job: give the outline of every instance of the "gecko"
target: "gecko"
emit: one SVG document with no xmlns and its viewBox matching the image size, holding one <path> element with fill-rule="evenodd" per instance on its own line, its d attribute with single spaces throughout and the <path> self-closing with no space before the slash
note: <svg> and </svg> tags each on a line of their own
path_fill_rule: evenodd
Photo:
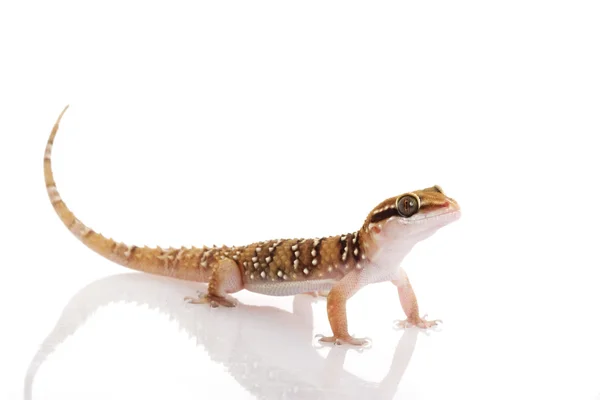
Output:
<svg viewBox="0 0 600 400">
<path fill-rule="evenodd" d="M 370 340 L 349 335 L 346 302 L 360 289 L 372 283 L 390 282 L 396 287 L 401 307 L 407 317 L 398 324 L 405 327 L 414 326 L 424 329 L 437 325 L 441 320 L 428 320 L 420 315 L 416 295 L 401 262 L 416 244 L 429 237 L 441 228 L 460 218 L 461 209 L 456 200 L 447 196 L 440 186 L 435 185 L 384 199 L 369 212 L 361 226 L 355 231 L 327 237 L 276 239 L 259 241 L 241 246 L 213 246 L 169 248 L 128 245 L 104 236 L 90 228 L 77 218 L 62 199 L 57 189 L 51 165 L 51 152 L 60 122 L 69 105 L 59 114 L 48 138 L 44 156 L 44 177 L 49 200 L 60 220 L 79 241 L 101 256 L 121 266 L 146 273 L 207 284 L 207 291 L 196 296 L 186 296 L 183 300 L 193 304 L 206 304 L 212 307 L 234 307 L 239 303 L 231 294 L 244 290 L 270 296 L 287 296 L 309 293 L 320 293 L 326 297 L 326 309 L 332 336 L 320 336 L 320 342 L 364 347 Z"/>
</svg>

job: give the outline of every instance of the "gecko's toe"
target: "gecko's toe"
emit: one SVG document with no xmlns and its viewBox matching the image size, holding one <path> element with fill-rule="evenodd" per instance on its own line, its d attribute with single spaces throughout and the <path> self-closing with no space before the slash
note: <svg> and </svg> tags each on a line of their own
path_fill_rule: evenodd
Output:
<svg viewBox="0 0 600 400">
<path fill-rule="evenodd" d="M 432 328 L 433 327 L 437 326 L 443 322 L 440 320 L 421 320 L 417 325 L 417 327 L 424 329 Z"/>
<path fill-rule="evenodd" d="M 371 340 L 367 338 L 355 338 L 351 336 L 340 337 L 332 336 L 327 337 L 322 335 L 317 335 L 319 341 L 323 343 L 330 343 L 337 346 L 346 345 L 356 346 L 363 347 L 370 347 L 371 343 Z"/>
<path fill-rule="evenodd" d="M 226 307 L 236 307 L 238 303 L 237 300 L 231 297 L 227 296 L 223 296 L 207 294 L 206 297 L 207 301 L 209 301 L 211 305 L 211 307 L 217 307 L 221 306 Z"/>
<path fill-rule="evenodd" d="M 235 307 L 239 304 L 238 303 L 236 299 L 223 297 L 219 297 L 217 301 L 219 305 L 226 307 Z"/>
<path fill-rule="evenodd" d="M 417 319 L 413 319 L 399 320 L 394 321 L 394 327 L 398 329 L 406 329 L 414 326 L 415 327 L 423 329 L 428 329 L 437 326 L 444 322 L 438 319 L 434 320 L 426 320 L 427 315 L 422 316 Z"/>
<path fill-rule="evenodd" d="M 190 304 L 209 304 L 211 307 L 216 308 L 220 306 L 229 307 L 235 307 L 239 304 L 236 299 L 223 296 L 214 295 L 208 294 L 203 294 L 196 297 L 192 297 L 188 296 L 183 299 Z"/>
<path fill-rule="evenodd" d="M 199 297 L 186 296 L 183 300 L 190 304 L 205 304 L 209 303 L 206 296 L 197 296 Z"/>
</svg>

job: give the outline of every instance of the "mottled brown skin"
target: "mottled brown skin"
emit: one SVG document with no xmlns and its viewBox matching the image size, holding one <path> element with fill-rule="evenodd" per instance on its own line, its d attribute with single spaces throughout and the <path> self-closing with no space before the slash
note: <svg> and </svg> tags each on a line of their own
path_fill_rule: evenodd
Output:
<svg viewBox="0 0 600 400">
<path fill-rule="evenodd" d="M 324 282 L 328 296 L 328 315 L 334 336 L 322 340 L 361 345 L 365 340 L 352 338 L 348 333 L 345 303 L 364 283 L 359 282 L 362 268 L 369 264 L 371 256 L 379 250 L 374 238 L 381 232 L 381 223 L 397 215 L 396 197 L 386 199 L 371 211 L 358 231 L 336 236 L 306 239 L 284 239 L 264 241 L 238 247 L 149 248 L 127 245 L 105 237 L 89 228 L 75 217 L 58 194 L 51 166 L 51 151 L 61 118 L 68 106 L 59 115 L 48 140 L 44 160 L 44 175 L 49 198 L 56 212 L 66 227 L 85 245 L 107 259 L 126 267 L 153 274 L 168 276 L 180 279 L 209 283 L 207 293 L 199 298 L 185 298 L 192 303 L 208 303 L 214 306 L 234 307 L 237 301 L 227 295 L 245 289 L 271 295 L 286 295 L 306 292 L 319 291 L 324 288 L 309 286 L 314 282 Z M 410 323 L 417 325 L 424 322 L 418 315 L 416 300 L 407 278 L 401 277 L 393 283 L 398 287 L 401 303 Z M 439 187 L 435 186 L 411 193 L 419 197 L 421 210 L 427 211 L 446 206 L 455 201 L 445 196 Z"/>
<path fill-rule="evenodd" d="M 353 233 L 349 234 L 313 239 L 295 239 L 273 240 L 255 243 L 242 247 L 236 261 L 243 272 L 244 283 L 251 283 L 263 281 L 303 281 L 317 279 L 339 279 L 345 275 L 349 269 L 353 268 L 361 256 L 360 248 L 358 243 L 352 243 Z M 352 254 L 356 248 L 357 255 Z"/>
</svg>

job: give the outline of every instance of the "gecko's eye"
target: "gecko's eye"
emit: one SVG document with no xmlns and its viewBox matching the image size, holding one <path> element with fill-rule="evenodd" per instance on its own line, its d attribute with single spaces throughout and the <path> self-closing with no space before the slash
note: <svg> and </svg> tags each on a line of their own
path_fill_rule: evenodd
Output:
<svg viewBox="0 0 600 400">
<path fill-rule="evenodd" d="M 401 216 L 405 217 L 409 217 L 415 214 L 419 210 L 420 204 L 419 198 L 416 196 L 411 194 L 407 194 L 402 196 L 397 199 L 396 204 L 398 212 Z"/>
</svg>

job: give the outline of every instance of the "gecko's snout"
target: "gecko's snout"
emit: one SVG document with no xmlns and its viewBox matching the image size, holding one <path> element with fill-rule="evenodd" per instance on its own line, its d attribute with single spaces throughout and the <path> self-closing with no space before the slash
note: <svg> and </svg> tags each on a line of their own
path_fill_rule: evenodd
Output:
<svg viewBox="0 0 600 400">
<path fill-rule="evenodd" d="M 449 205 L 448 206 L 449 209 L 455 211 L 460 212 L 461 210 L 461 208 L 457 201 L 451 198 L 448 198 Z"/>
</svg>

